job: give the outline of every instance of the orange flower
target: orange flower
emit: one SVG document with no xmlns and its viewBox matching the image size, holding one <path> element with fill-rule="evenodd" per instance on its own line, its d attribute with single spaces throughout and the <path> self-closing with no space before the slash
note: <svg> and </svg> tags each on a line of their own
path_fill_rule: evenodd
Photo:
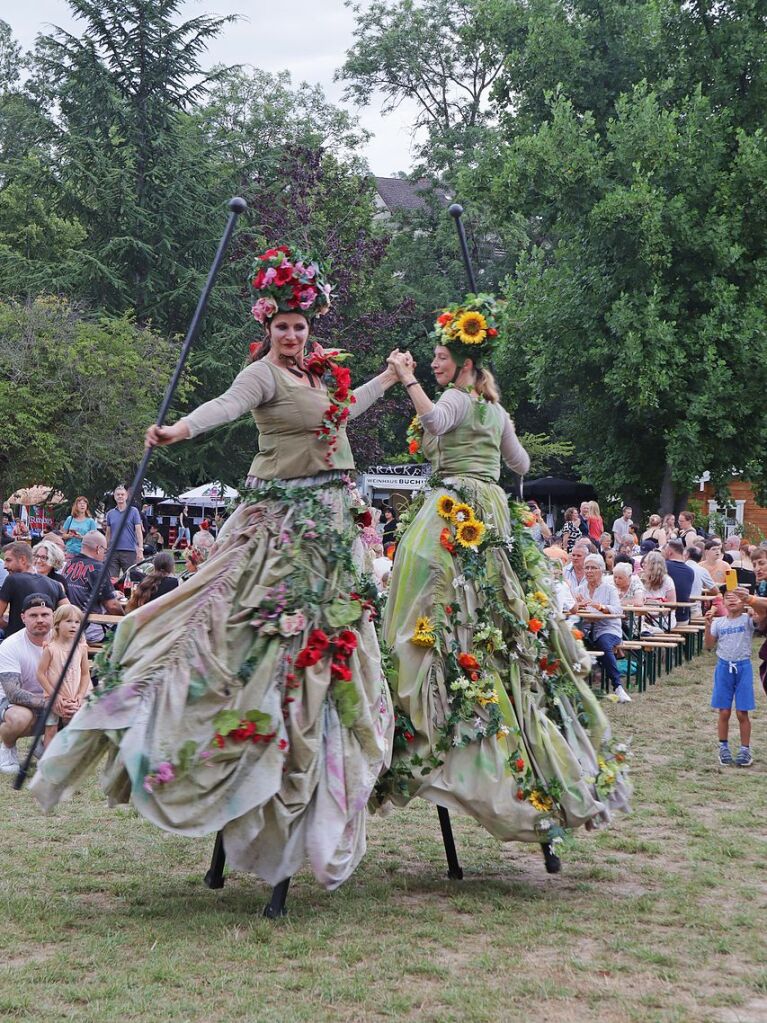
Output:
<svg viewBox="0 0 767 1023">
<path fill-rule="evenodd" d="M 412 455 L 416 454 L 420 447 L 419 441 L 415 440 L 411 440 L 408 446 L 409 452 Z"/>
<path fill-rule="evenodd" d="M 450 553 L 454 553 L 455 549 L 455 546 L 452 540 L 452 534 L 448 528 L 443 528 L 440 535 L 440 545 Z"/>
<path fill-rule="evenodd" d="M 574 627 L 571 631 L 573 636 L 577 640 L 582 640 L 584 637 L 584 633 L 580 630 Z"/>
<path fill-rule="evenodd" d="M 536 633 L 540 631 L 543 627 L 544 623 L 539 620 L 535 618 L 531 618 L 528 623 L 528 628 L 530 632 Z"/>
<path fill-rule="evenodd" d="M 437 323 L 441 326 L 445 326 L 450 323 L 453 319 L 453 313 L 446 312 L 437 317 Z"/>
<path fill-rule="evenodd" d="M 474 655 L 467 653 L 459 653 L 457 660 L 461 668 L 472 670 L 476 670 L 480 668 L 479 663 Z"/>
</svg>

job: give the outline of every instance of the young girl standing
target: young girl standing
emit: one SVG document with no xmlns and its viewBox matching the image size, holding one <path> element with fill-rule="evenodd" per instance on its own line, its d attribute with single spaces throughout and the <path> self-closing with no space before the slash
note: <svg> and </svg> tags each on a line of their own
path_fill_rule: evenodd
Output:
<svg viewBox="0 0 767 1023">
<path fill-rule="evenodd" d="M 82 637 L 70 664 L 52 712 L 46 720 L 44 743 L 46 748 L 56 734 L 61 719 L 67 724 L 82 705 L 91 688 L 91 678 L 88 664 L 86 639 Z M 38 680 L 48 697 L 52 693 L 71 648 L 82 618 L 82 612 L 75 605 L 67 604 L 58 608 L 54 616 L 53 635 L 45 647 L 38 668 Z"/>
</svg>

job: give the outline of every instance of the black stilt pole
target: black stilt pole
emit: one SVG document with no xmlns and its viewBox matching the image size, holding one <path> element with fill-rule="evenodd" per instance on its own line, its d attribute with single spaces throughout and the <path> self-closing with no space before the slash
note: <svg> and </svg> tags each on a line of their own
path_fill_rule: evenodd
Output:
<svg viewBox="0 0 767 1023">
<path fill-rule="evenodd" d="M 223 874 L 226 860 L 226 856 L 223 841 L 222 832 L 218 832 L 216 837 L 210 866 L 204 877 L 204 884 L 211 889 L 220 889 L 224 887 L 224 878 Z"/>
<path fill-rule="evenodd" d="M 288 877 L 274 887 L 272 893 L 270 901 L 265 908 L 263 912 L 263 916 L 270 919 L 278 918 L 287 915 L 286 901 L 291 878 Z"/>
<path fill-rule="evenodd" d="M 197 336 L 213 285 L 233 233 L 238 216 L 248 208 L 245 199 L 234 197 L 228 203 L 230 215 L 189 327 L 172 377 L 167 389 L 156 420 L 157 425 L 162 426 L 168 413 L 191 348 Z M 108 575 L 110 562 L 120 540 L 130 513 L 131 503 L 126 508 L 115 531 L 87 605 L 84 609 L 81 623 L 58 679 L 43 711 L 39 713 L 29 751 L 14 781 L 14 789 L 21 790 L 28 772 L 35 747 L 43 732 L 45 723 L 53 708 L 71 663 L 77 651 L 79 642 L 86 631 L 88 615 L 93 611 Z M 147 446 L 131 485 L 131 501 L 139 495 L 153 449 Z"/>
<path fill-rule="evenodd" d="M 472 292 L 476 294 L 477 288 L 476 281 L 468 248 L 465 232 L 461 218 L 464 211 L 462 206 L 458 203 L 454 203 L 449 208 L 448 212 L 454 218 L 459 239 L 459 243 L 469 284 Z"/>
<path fill-rule="evenodd" d="M 551 843 L 543 843 L 541 846 L 545 862 L 546 871 L 551 874 L 559 873 L 561 869 L 561 863 L 560 859 L 553 851 Z"/>
<path fill-rule="evenodd" d="M 448 878 L 455 880 L 462 880 L 464 875 L 458 859 L 449 813 L 446 807 L 437 805 L 437 807 L 442 836 L 445 849 L 448 866 Z"/>
</svg>

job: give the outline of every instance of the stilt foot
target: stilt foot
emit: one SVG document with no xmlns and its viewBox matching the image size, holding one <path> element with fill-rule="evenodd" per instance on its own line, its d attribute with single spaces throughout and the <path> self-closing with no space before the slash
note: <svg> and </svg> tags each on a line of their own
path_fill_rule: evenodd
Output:
<svg viewBox="0 0 767 1023">
<path fill-rule="evenodd" d="M 553 851 L 550 843 L 543 843 L 541 846 L 545 862 L 546 873 L 555 874 L 561 872 L 561 860 Z"/>
</svg>

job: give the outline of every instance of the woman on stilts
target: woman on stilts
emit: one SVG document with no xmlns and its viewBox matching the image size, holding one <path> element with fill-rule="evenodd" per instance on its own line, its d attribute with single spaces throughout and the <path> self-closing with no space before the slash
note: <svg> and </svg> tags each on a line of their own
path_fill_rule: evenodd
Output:
<svg viewBox="0 0 767 1023">
<path fill-rule="evenodd" d="M 609 724 L 586 680 L 591 658 L 555 607 L 544 558 L 527 533 L 528 508 L 509 503 L 498 483 L 502 460 L 515 472 L 526 473 L 530 461 L 501 402 L 487 363 L 497 332 L 493 297 L 470 295 L 462 305 L 445 309 L 435 323 L 432 371 L 443 394 L 434 404 L 419 385 L 410 356 L 395 364 L 417 414 L 409 431 L 411 450 L 421 449 L 433 468 L 432 488 L 409 509 L 396 556 L 382 629 L 382 648 L 392 662 L 390 675 L 396 720 L 392 766 L 376 787 L 376 803 L 403 805 L 416 796 L 474 817 L 496 838 L 541 843 L 547 852 L 569 829 L 607 819 L 612 808 L 627 808 L 626 746 L 612 742 Z"/>
<path fill-rule="evenodd" d="M 251 411 L 259 430 L 259 445 L 241 501 L 200 570 L 182 586 L 129 614 L 119 627 L 99 673 L 101 683 L 92 700 L 53 741 L 32 782 L 32 791 L 46 808 L 65 796 L 84 772 L 106 754 L 103 788 L 112 802 L 131 802 L 144 817 L 169 831 L 194 836 L 221 831 L 228 863 L 276 885 L 292 875 L 306 858 L 320 884 L 333 889 L 349 877 L 365 852 L 365 810 L 378 774 L 389 761 L 393 718 L 375 631 L 371 584 L 362 575 L 363 549 L 354 520 L 353 460 L 346 432 L 346 419 L 360 415 L 397 380 L 392 367 L 353 392 L 344 354 L 310 345 L 311 320 L 329 310 L 331 289 L 318 263 L 283 245 L 259 255 L 252 272 L 253 316 L 263 325 L 265 338 L 227 392 L 174 424 L 147 430 L 148 445 L 166 445 L 189 439 Z"/>
</svg>

